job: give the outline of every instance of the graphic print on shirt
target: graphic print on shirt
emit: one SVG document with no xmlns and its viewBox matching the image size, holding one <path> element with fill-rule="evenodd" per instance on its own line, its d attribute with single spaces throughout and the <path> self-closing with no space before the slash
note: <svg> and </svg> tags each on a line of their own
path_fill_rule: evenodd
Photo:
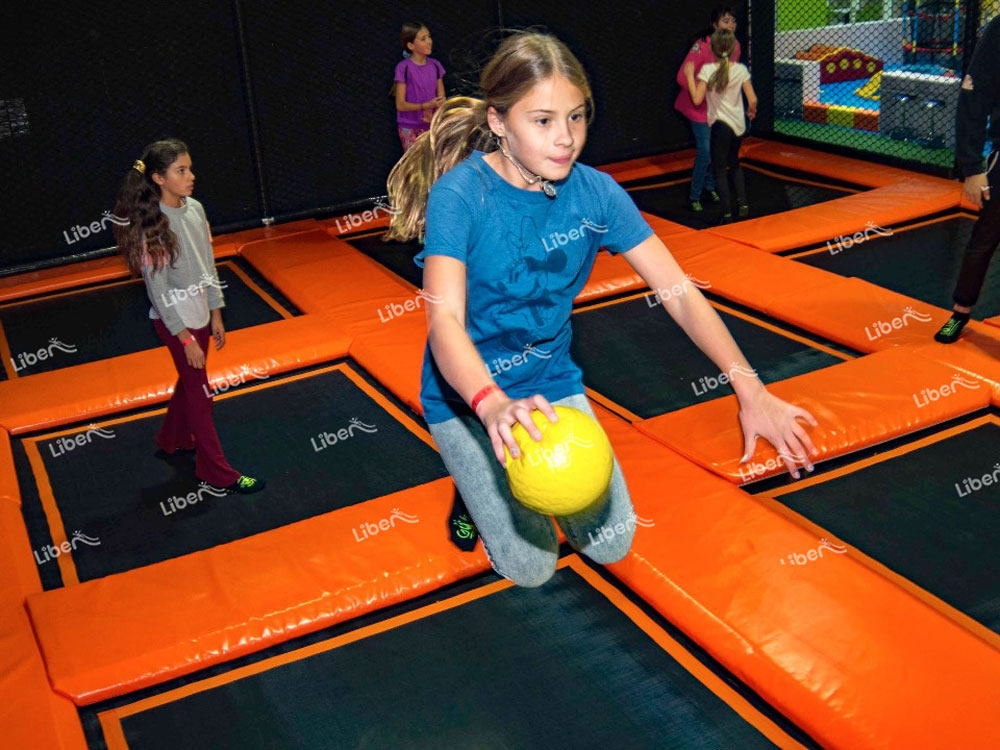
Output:
<svg viewBox="0 0 1000 750">
<path fill-rule="evenodd" d="M 501 342 L 511 350 L 518 351 L 544 337 L 559 313 L 558 307 L 549 302 L 549 274 L 561 274 L 567 267 L 567 254 L 561 247 L 547 252 L 533 218 L 527 215 L 522 218 L 519 235 L 508 231 L 504 248 L 507 264 L 507 278 L 496 286 L 505 296 L 505 300 L 489 312 L 495 324 L 506 329 Z"/>
</svg>

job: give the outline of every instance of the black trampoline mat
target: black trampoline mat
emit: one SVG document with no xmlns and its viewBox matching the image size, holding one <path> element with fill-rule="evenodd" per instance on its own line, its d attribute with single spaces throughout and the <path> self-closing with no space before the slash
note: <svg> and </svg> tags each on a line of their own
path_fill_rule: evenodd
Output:
<svg viewBox="0 0 1000 750">
<path fill-rule="evenodd" d="M 437 750 L 441 748 L 619 750 L 770 748 L 778 747 L 688 671 L 631 619 L 573 569 L 563 566 L 542 588 L 486 587 L 485 594 L 457 606 L 449 602 L 385 631 L 335 639 L 228 674 L 231 681 L 153 706 L 139 704 L 121 709 L 121 729 L 131 750 L 174 750 L 178 748 L 231 748 Z"/>
<path fill-rule="evenodd" d="M 845 277 L 857 277 L 882 287 L 938 307 L 951 309 L 954 303 L 952 296 L 959 277 L 963 256 L 976 220 L 965 216 L 957 216 L 884 236 L 885 232 L 894 231 L 889 227 L 869 227 L 867 239 L 850 247 L 839 246 L 836 239 L 832 240 L 823 251 L 795 257 L 800 262 L 827 270 Z M 992 263 L 989 268 L 975 310 L 976 318 L 986 318 L 1000 314 L 1000 264 Z M 846 240 L 853 244 L 855 235 L 849 235 Z"/>
<path fill-rule="evenodd" d="M 721 382 L 719 370 L 672 319 L 651 292 L 639 297 L 579 310 L 572 316 L 573 334 L 571 354 L 583 371 L 586 385 L 639 417 L 645 419 L 733 393 L 732 386 Z M 843 362 L 841 358 L 717 308 L 719 315 L 762 382 L 767 384 Z"/>
<path fill-rule="evenodd" d="M 743 165 L 750 213 L 748 218 L 756 218 L 835 199 L 850 194 L 855 191 L 831 186 L 819 186 L 782 178 L 763 173 L 748 165 Z M 638 208 L 651 214 L 697 229 L 702 229 L 719 225 L 724 212 L 721 203 L 713 203 L 706 192 L 702 199 L 703 212 L 697 214 L 691 210 L 689 200 L 690 178 L 678 183 L 671 175 L 665 175 L 665 182 L 672 183 L 656 187 L 638 187 L 628 188 L 629 194 Z"/>
<path fill-rule="evenodd" d="M 164 346 L 147 315 L 151 305 L 142 279 L 133 279 L 0 307 L 0 321 L 14 362 L 4 362 L 4 370 L 11 368 L 20 377 Z M 216 266 L 226 305 L 222 312 L 224 325 L 229 331 L 281 320 L 283 316 L 246 282 L 233 263 L 221 260 Z M 38 350 L 46 350 L 46 358 L 30 364 L 27 354 L 37 355 Z M 291 309 L 285 309 L 288 315 L 294 314 Z"/>
<path fill-rule="evenodd" d="M 163 413 L 96 424 L 97 432 L 84 427 L 59 437 L 22 438 L 14 443 L 24 518 L 35 551 L 51 544 L 50 521 L 42 507 L 38 478 L 29 463 L 27 441 L 35 441 L 67 539 L 77 531 L 100 543 L 80 542 L 72 555 L 80 581 L 101 577 L 218 545 L 445 477 L 447 472 L 437 453 L 345 373 L 346 365 L 338 366 L 238 391 L 233 397 L 214 399 L 214 419 L 225 455 L 235 470 L 266 479 L 268 486 L 257 494 L 217 496 L 197 482 L 194 454 L 171 457 L 169 461 L 155 457 L 155 437 L 164 419 Z M 45 589 L 63 585 L 57 564 L 35 554 Z M 80 446 L 66 448 L 77 435 L 85 436 Z M 188 493 L 196 493 L 197 501 L 187 503 Z"/>
<path fill-rule="evenodd" d="M 385 267 L 417 288 L 423 288 L 423 269 L 416 265 L 412 259 L 422 250 L 422 245 L 418 241 L 404 242 L 384 242 L 381 238 L 385 232 L 381 232 L 377 234 L 346 239 L 349 244 Z"/>
<path fill-rule="evenodd" d="M 774 497 L 778 501 L 995 632 L 1000 633 L 1000 567 L 996 559 L 1000 544 L 1000 421 L 990 416 L 987 422 L 928 445 L 811 486 Z M 981 479 L 988 474 L 993 478 L 988 486 Z"/>
</svg>

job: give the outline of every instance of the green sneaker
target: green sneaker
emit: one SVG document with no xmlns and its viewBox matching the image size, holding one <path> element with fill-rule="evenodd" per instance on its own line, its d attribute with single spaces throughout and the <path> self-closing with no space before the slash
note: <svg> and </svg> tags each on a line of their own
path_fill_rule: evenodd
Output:
<svg viewBox="0 0 1000 750">
<path fill-rule="evenodd" d="M 722 217 L 720 224 L 729 224 L 733 223 L 733 217 L 731 213 L 725 213 Z"/>
<path fill-rule="evenodd" d="M 719 195 L 714 189 L 708 192 L 713 203 L 718 203 L 722 201 Z"/>
<path fill-rule="evenodd" d="M 950 318 L 935 335 L 934 338 L 937 342 L 947 344 L 954 343 L 959 337 L 962 330 L 969 320 L 969 316 L 957 317 L 954 313 Z"/>
<path fill-rule="evenodd" d="M 741 205 L 738 210 L 738 214 L 741 219 L 747 218 L 749 214 L 749 209 L 748 205 Z"/>
<path fill-rule="evenodd" d="M 694 212 L 703 212 L 703 207 L 700 201 L 691 201 L 691 210 Z"/>
<path fill-rule="evenodd" d="M 241 475 L 238 480 L 224 489 L 228 492 L 234 494 L 252 494 L 264 489 L 266 485 L 265 480 L 250 477 L 245 475 Z"/>
</svg>

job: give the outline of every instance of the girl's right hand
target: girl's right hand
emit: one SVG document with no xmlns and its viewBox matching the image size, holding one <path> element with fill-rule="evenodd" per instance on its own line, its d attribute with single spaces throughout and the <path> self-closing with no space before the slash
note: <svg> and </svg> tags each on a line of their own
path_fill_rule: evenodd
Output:
<svg viewBox="0 0 1000 750">
<path fill-rule="evenodd" d="M 195 369 L 203 369 L 205 366 L 205 355 L 197 340 L 196 340 L 184 347 L 188 364 Z"/>
<path fill-rule="evenodd" d="M 502 394 L 493 394 L 491 398 L 486 399 L 480 407 L 478 416 L 485 427 L 490 438 L 497 459 L 506 469 L 505 443 L 513 458 L 518 458 L 520 453 L 518 446 L 511 433 L 511 427 L 519 421 L 535 441 L 540 441 L 542 436 L 540 431 L 531 418 L 531 412 L 537 409 L 543 412 L 551 422 L 558 422 L 558 417 L 552 406 L 545 397 L 540 394 L 520 399 L 511 399 Z"/>
</svg>

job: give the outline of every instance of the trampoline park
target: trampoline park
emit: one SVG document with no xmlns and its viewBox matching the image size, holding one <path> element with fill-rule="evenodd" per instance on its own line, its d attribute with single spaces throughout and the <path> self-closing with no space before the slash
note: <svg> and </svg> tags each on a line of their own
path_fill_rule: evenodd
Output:
<svg viewBox="0 0 1000 750">
<path fill-rule="evenodd" d="M 602 567 L 574 551 L 562 534 L 557 573 L 540 588 L 520 588 L 494 572 L 424 421 L 418 392 L 427 333 L 418 244 L 384 241 L 390 215 L 380 197 L 251 226 L 216 227 L 212 245 L 226 301 L 227 345 L 207 358 L 215 424 L 232 465 L 251 465 L 269 480 L 265 491 L 245 497 L 223 495 L 196 479 L 194 455 L 153 458 L 154 441 L 177 375 L 147 319 L 145 289 L 116 254 L 75 257 L 0 276 L 0 747 L 72 750 L 199 748 L 444 748 L 986 748 L 1000 746 L 1000 489 L 1000 270 L 991 269 L 973 322 L 955 345 L 935 344 L 976 213 L 957 181 L 926 171 L 773 138 L 758 126 L 741 146 L 751 206 L 749 218 L 720 226 L 714 205 L 694 216 L 685 205 L 695 151 L 685 144 L 654 155 L 590 162 L 616 180 L 719 315 L 769 391 L 815 415 L 816 470 L 795 480 L 765 439 L 745 464 L 736 396 L 721 372 L 662 309 L 669 290 L 651 290 L 623 256 L 602 251 L 574 305 L 572 355 L 584 372 L 587 395 L 623 469 L 636 512 L 634 542 L 625 560 Z M 248 11 L 247 30 L 266 18 Z"/>
</svg>

